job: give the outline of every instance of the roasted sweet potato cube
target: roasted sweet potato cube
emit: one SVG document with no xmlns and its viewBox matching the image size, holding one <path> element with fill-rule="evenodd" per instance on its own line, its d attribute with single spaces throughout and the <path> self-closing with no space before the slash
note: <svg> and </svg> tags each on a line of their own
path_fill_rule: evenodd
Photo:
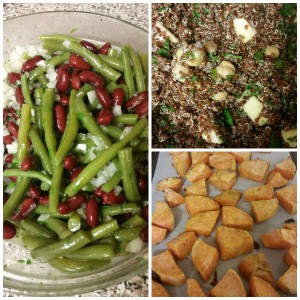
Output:
<svg viewBox="0 0 300 300">
<path fill-rule="evenodd" d="M 206 196 L 207 194 L 206 187 L 206 183 L 205 179 L 203 179 L 195 183 L 190 186 L 187 186 L 184 190 L 185 196 L 194 196 L 199 195 Z"/>
<path fill-rule="evenodd" d="M 219 260 L 219 253 L 217 249 L 205 243 L 201 240 L 197 240 L 194 245 L 192 249 L 191 255 L 193 263 L 198 271 L 201 275 L 203 279 L 207 282 L 212 274 L 213 274 L 215 270 Z"/>
<path fill-rule="evenodd" d="M 263 243 L 265 247 L 276 249 L 288 249 L 292 247 L 297 245 L 297 236 L 295 231 L 294 230 L 284 229 L 276 229 L 275 231 L 268 233 L 263 234 L 260 236 Z"/>
<path fill-rule="evenodd" d="M 194 279 L 190 279 L 192 278 L 188 279 L 187 280 L 187 291 L 188 297 L 206 297 L 206 295 L 200 286 L 198 282 Z"/>
<path fill-rule="evenodd" d="M 235 171 L 236 169 L 236 161 L 234 157 L 234 156 L 227 152 L 215 152 L 214 154 L 209 157 L 209 164 L 210 166 L 215 168 L 218 170 L 231 170 Z"/>
<path fill-rule="evenodd" d="M 170 177 L 161 180 L 157 183 L 156 188 L 159 191 L 165 191 L 169 189 L 171 189 L 177 192 L 179 191 L 183 184 L 183 180 L 181 178 L 175 177 Z"/>
<path fill-rule="evenodd" d="M 218 189 L 222 191 L 230 190 L 234 185 L 236 182 L 236 171 L 230 170 L 218 170 L 210 177 L 209 182 L 213 185 Z"/>
<path fill-rule="evenodd" d="M 220 205 L 221 206 L 237 206 L 237 204 L 241 198 L 243 193 L 237 190 L 228 190 L 223 192 L 214 198 L 214 200 L 218 202 Z"/>
<path fill-rule="evenodd" d="M 167 203 L 162 201 L 158 201 L 157 200 L 155 209 L 152 215 L 152 224 L 159 227 L 164 228 L 168 231 L 172 231 L 174 228 L 175 224 L 175 220 L 174 215 L 171 209 Z"/>
<path fill-rule="evenodd" d="M 189 255 L 195 242 L 196 242 L 197 238 L 194 232 L 184 232 L 180 234 L 176 237 L 176 238 L 166 244 L 168 249 L 176 259 L 183 259 Z"/>
<path fill-rule="evenodd" d="M 248 231 L 224 226 L 218 226 L 216 232 L 216 240 L 219 250 L 221 254 L 222 260 L 226 260 L 234 258 L 246 253 L 253 252 L 254 244 L 252 236 L 250 235 Z"/>
<path fill-rule="evenodd" d="M 164 240 L 167 232 L 167 229 L 155 226 L 156 225 L 153 225 L 151 226 L 152 230 L 152 245 L 155 245 L 159 243 L 163 240 Z"/>
<path fill-rule="evenodd" d="M 170 296 L 166 289 L 160 284 L 154 281 L 152 281 L 152 297 L 170 297 Z"/>
<path fill-rule="evenodd" d="M 273 170 L 271 171 L 270 171 L 266 179 L 265 184 L 269 183 L 270 184 L 274 187 L 272 188 L 278 188 L 282 187 L 288 183 L 288 180 L 283 177 L 279 172 Z"/>
<path fill-rule="evenodd" d="M 235 158 L 237 163 L 241 164 L 242 162 L 249 161 L 251 158 L 251 152 L 230 152 L 230 154 L 232 154 Z"/>
<path fill-rule="evenodd" d="M 241 229 L 248 230 L 252 230 L 253 226 L 253 221 L 251 217 L 245 212 L 240 209 L 233 206 L 223 206 L 222 209 L 222 225 L 224 226 Z"/>
<path fill-rule="evenodd" d="M 165 283 L 170 285 L 177 286 L 183 285 L 186 281 L 186 279 L 185 275 L 176 263 L 176 262 L 171 253 L 167 250 L 160 254 L 152 257 L 152 271 L 158 275 L 161 281 Z"/>
<path fill-rule="evenodd" d="M 254 297 L 280 297 L 280 296 L 271 284 L 264 280 L 258 277 L 254 276 L 252 276 L 249 287 L 249 291 L 251 296 Z"/>
<path fill-rule="evenodd" d="M 277 191 L 276 194 L 278 200 L 281 205 L 288 213 L 292 215 L 296 213 L 297 211 L 297 185 L 289 185 Z"/>
<path fill-rule="evenodd" d="M 254 201 L 272 199 L 274 195 L 274 193 L 273 188 L 271 184 L 268 184 L 264 185 L 253 187 L 248 188 L 244 193 L 244 197 L 245 201 L 249 202 Z"/>
<path fill-rule="evenodd" d="M 241 279 L 237 273 L 237 272 L 231 269 L 228 269 L 228 270 L 222 278 L 214 288 L 210 290 L 209 295 L 215 297 L 246 297 L 246 292 Z"/>
<path fill-rule="evenodd" d="M 289 266 L 294 265 L 297 267 L 297 248 L 294 246 L 290 248 L 284 259 L 285 263 Z"/>
<path fill-rule="evenodd" d="M 247 256 L 242 260 L 238 266 L 238 268 L 241 274 L 246 280 L 250 281 L 252 276 L 256 276 L 273 285 L 275 284 L 272 272 L 272 270 L 268 262 L 264 253 L 258 253 L 256 254 L 251 254 Z"/>
<path fill-rule="evenodd" d="M 171 190 L 170 190 L 165 193 L 164 197 L 168 203 L 171 208 L 174 207 L 175 207 L 183 203 L 184 203 L 185 199 L 183 196 L 176 192 Z"/>
<path fill-rule="evenodd" d="M 204 163 L 199 163 L 194 165 L 193 165 L 191 169 L 186 173 L 186 177 L 190 182 L 194 183 L 204 178 L 204 179 L 208 179 L 213 173 L 213 172 L 209 167 L 209 166 Z"/>
<path fill-rule="evenodd" d="M 275 164 L 275 168 L 274 169 L 280 173 L 285 178 L 289 180 L 292 180 L 294 177 L 296 173 L 296 167 L 292 159 L 290 158 L 288 158 L 283 161 L 279 163 Z"/>
<path fill-rule="evenodd" d="M 192 217 L 199 213 L 208 211 L 219 210 L 219 206 L 218 202 L 217 202 L 212 199 L 208 197 L 202 196 L 187 196 L 185 199 L 185 205 L 190 217 Z"/>
<path fill-rule="evenodd" d="M 185 230 L 194 232 L 198 235 L 207 236 L 209 236 L 213 230 L 214 226 L 215 226 L 218 219 L 219 213 L 219 211 L 207 211 L 209 212 L 200 213 L 196 215 L 187 221 Z"/>
<path fill-rule="evenodd" d="M 208 152 L 191 152 L 192 164 L 192 165 L 202 162 L 208 164 L 209 158 L 210 155 L 212 155 Z"/>
<path fill-rule="evenodd" d="M 273 217 L 276 213 L 278 209 L 279 204 L 277 199 L 275 198 L 273 199 L 268 200 L 252 201 L 251 204 L 251 211 L 253 215 L 254 219 L 256 223 L 260 223 L 269 219 Z"/>
<path fill-rule="evenodd" d="M 291 265 L 289 269 L 278 279 L 277 286 L 280 289 L 285 293 L 291 295 L 296 295 L 297 293 L 297 269 L 295 265 Z"/>
<path fill-rule="evenodd" d="M 185 176 L 191 165 L 191 159 L 188 152 L 172 152 L 170 153 L 172 156 L 173 160 L 173 164 L 177 172 L 178 176 L 182 178 Z"/>
<path fill-rule="evenodd" d="M 297 223 L 288 223 L 283 226 L 284 229 L 288 229 L 293 230 L 297 232 Z"/>
<path fill-rule="evenodd" d="M 252 160 L 246 161 L 240 164 L 240 168 L 239 169 L 240 173 L 240 177 L 252 180 L 258 182 L 263 182 L 266 174 L 270 165 L 271 164 L 267 161 L 258 159 L 256 160 Z"/>
</svg>

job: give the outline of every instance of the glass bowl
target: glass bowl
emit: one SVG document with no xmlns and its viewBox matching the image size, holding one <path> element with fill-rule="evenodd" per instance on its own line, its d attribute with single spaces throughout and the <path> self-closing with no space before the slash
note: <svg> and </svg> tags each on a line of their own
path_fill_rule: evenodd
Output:
<svg viewBox="0 0 300 300">
<path fill-rule="evenodd" d="M 117 284 L 126 280 L 147 270 L 148 260 L 148 247 L 144 247 L 140 253 L 130 255 L 113 259 L 112 263 L 100 270 L 74 274 L 64 274 L 52 268 L 45 263 L 38 263 L 30 259 L 30 252 L 19 245 L 17 239 L 4 241 L 3 256 L 3 280 L 4 292 L 9 292 L 10 294 L 32 296 L 62 296 L 86 293 Z M 146 31 L 127 22 L 103 15 L 90 13 L 69 11 L 56 11 L 25 15 L 4 21 L 4 57 L 17 45 L 39 44 L 38 36 L 42 34 L 53 34 L 57 33 L 70 35 L 90 40 L 101 42 L 110 42 L 113 46 L 118 47 L 124 44 L 130 44 L 136 49 L 144 52 L 148 51 L 148 35 Z"/>
</svg>

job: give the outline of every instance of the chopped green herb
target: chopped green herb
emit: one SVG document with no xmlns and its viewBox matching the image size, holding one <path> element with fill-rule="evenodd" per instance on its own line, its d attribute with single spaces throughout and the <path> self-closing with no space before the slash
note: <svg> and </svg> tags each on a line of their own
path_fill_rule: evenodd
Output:
<svg viewBox="0 0 300 300">
<path fill-rule="evenodd" d="M 24 263 L 26 261 L 22 260 L 16 260 L 20 263 Z"/>
<path fill-rule="evenodd" d="M 287 100 L 283 95 L 281 98 L 281 103 L 285 111 L 286 110 L 288 109 L 288 104 Z"/>
<path fill-rule="evenodd" d="M 174 112 L 175 111 L 173 107 L 170 107 L 166 105 L 162 105 L 161 107 L 161 111 L 167 111 Z"/>
<path fill-rule="evenodd" d="M 211 74 L 214 80 L 216 80 L 220 77 L 219 76 L 216 69 L 212 69 L 211 72 Z"/>
<path fill-rule="evenodd" d="M 174 121 L 171 121 L 170 124 L 171 128 L 174 128 L 175 126 L 175 125 Z"/>
<path fill-rule="evenodd" d="M 203 9 L 204 14 L 210 14 L 210 9 L 206 8 Z"/>
<path fill-rule="evenodd" d="M 260 64 L 264 59 L 264 50 L 261 50 L 259 51 L 255 53 L 254 52 L 254 57 L 257 64 Z"/>
<path fill-rule="evenodd" d="M 152 57 L 152 64 L 156 64 L 155 65 L 158 63 L 158 59 L 156 57 Z"/>
<path fill-rule="evenodd" d="M 192 13 L 194 17 L 193 16 L 192 22 L 196 23 L 200 25 L 204 25 L 204 24 L 201 19 L 201 17 L 202 15 L 197 12 L 197 11 L 193 9 Z"/>
<path fill-rule="evenodd" d="M 231 81 L 234 77 L 234 75 L 227 75 L 226 78 L 226 80 Z"/>
<path fill-rule="evenodd" d="M 293 114 L 296 114 L 297 112 L 297 105 L 296 103 L 291 101 L 290 103 L 289 101 L 288 110 L 289 112 Z"/>
<path fill-rule="evenodd" d="M 293 142 L 297 142 L 297 135 L 292 137 L 287 138 L 288 141 Z"/>
<path fill-rule="evenodd" d="M 192 51 L 189 51 L 185 53 L 185 57 L 190 60 L 191 59 L 195 59 L 194 54 Z"/>
<path fill-rule="evenodd" d="M 193 84 L 194 83 L 197 81 L 198 77 L 196 76 L 192 76 L 191 80 Z"/>
<path fill-rule="evenodd" d="M 291 16 L 296 14 L 297 6 L 297 4 L 295 3 L 286 3 L 288 4 L 283 4 L 283 6 L 280 10 L 279 13 L 284 17 Z"/>
<path fill-rule="evenodd" d="M 80 121 L 82 121 L 84 118 L 84 114 L 82 113 L 78 113 L 78 115 L 77 116 Z"/>
<path fill-rule="evenodd" d="M 225 53 L 224 56 L 225 59 L 231 59 L 229 58 L 234 59 L 242 59 L 242 56 L 238 55 L 236 55 L 229 53 Z"/>
<path fill-rule="evenodd" d="M 162 48 L 158 50 L 157 53 L 159 55 L 166 58 L 170 59 L 172 58 L 172 54 L 167 50 L 163 48 Z"/>
<path fill-rule="evenodd" d="M 13 158 L 12 162 L 13 164 L 17 164 L 18 163 L 18 159 L 17 158 Z"/>
<path fill-rule="evenodd" d="M 33 262 L 29 259 L 27 259 L 26 262 L 27 265 L 31 265 L 32 263 Z"/>
<path fill-rule="evenodd" d="M 210 61 L 215 62 L 217 62 L 219 60 L 219 56 L 215 56 L 211 53 L 209 53 L 209 57 Z"/>
<path fill-rule="evenodd" d="M 15 187 L 16 183 L 12 181 L 12 182 L 9 183 L 7 187 L 9 189 Z"/>
<path fill-rule="evenodd" d="M 199 8 L 200 6 L 200 4 L 199 3 L 195 3 L 194 6 L 194 8 Z"/>
<path fill-rule="evenodd" d="M 272 135 L 270 139 L 269 149 L 270 148 L 283 148 L 282 141 L 273 135 Z"/>
<path fill-rule="evenodd" d="M 166 7 L 162 7 L 158 9 L 158 12 L 163 12 L 167 10 L 167 8 Z"/>
<path fill-rule="evenodd" d="M 70 33 L 73 33 L 77 31 L 78 29 L 79 28 L 74 28 L 72 29 L 71 29 Z"/>
<path fill-rule="evenodd" d="M 270 100 L 266 102 L 266 104 L 269 108 L 270 107 L 271 110 L 274 109 L 274 105 Z"/>
<path fill-rule="evenodd" d="M 170 51 L 170 42 L 168 38 L 167 37 L 163 44 L 163 48 L 169 51 Z"/>
<path fill-rule="evenodd" d="M 229 110 L 225 109 L 223 111 L 224 118 L 225 116 L 225 121 L 229 126 L 233 126 L 233 119 Z"/>
<path fill-rule="evenodd" d="M 287 63 L 284 59 L 279 57 L 280 58 L 276 58 L 274 62 L 274 67 L 277 69 L 281 69 L 285 68 Z"/>
<path fill-rule="evenodd" d="M 249 97 L 252 96 L 256 96 L 256 97 L 260 95 L 262 91 L 262 89 L 259 85 L 258 86 L 256 82 L 251 82 L 246 85 L 246 89 L 245 90 L 242 94 L 242 96 L 246 97 L 249 96 Z"/>
</svg>

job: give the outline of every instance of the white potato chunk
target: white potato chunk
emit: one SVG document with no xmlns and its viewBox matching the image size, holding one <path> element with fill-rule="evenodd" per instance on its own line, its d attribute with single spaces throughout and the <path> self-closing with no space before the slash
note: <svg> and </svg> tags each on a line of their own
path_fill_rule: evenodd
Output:
<svg viewBox="0 0 300 300">
<path fill-rule="evenodd" d="M 192 67 L 199 67 L 205 60 L 206 55 L 204 51 L 199 49 L 197 49 L 195 50 L 189 51 L 185 53 L 186 57 L 186 64 Z"/>
<path fill-rule="evenodd" d="M 265 55 L 268 56 L 275 58 L 278 58 L 280 54 L 279 49 L 277 47 L 273 46 L 268 46 L 265 50 Z"/>
<path fill-rule="evenodd" d="M 171 43 L 177 44 L 179 41 L 168 29 L 164 27 L 162 23 L 158 22 L 156 22 L 156 27 L 160 29 L 169 39 Z"/>
<path fill-rule="evenodd" d="M 236 74 L 235 73 L 233 69 L 227 66 L 218 66 L 216 69 L 217 73 L 224 79 L 228 79 L 228 76 L 232 76 Z"/>
<path fill-rule="evenodd" d="M 255 123 L 257 118 L 261 112 L 263 108 L 263 104 L 259 101 L 257 97 L 253 96 L 249 98 L 245 104 L 244 103 L 243 109 L 250 119 Z M 267 123 L 268 119 L 269 118 L 263 117 L 262 117 L 258 120 L 257 124 L 260 126 L 264 125 Z"/>
<path fill-rule="evenodd" d="M 218 93 L 213 95 L 212 98 L 213 100 L 218 101 L 225 101 L 227 97 L 227 93 L 224 91 L 222 92 L 218 92 Z"/>
<path fill-rule="evenodd" d="M 220 66 L 229 67 L 230 68 L 235 72 L 236 71 L 235 67 L 231 62 L 227 61 L 222 61 L 220 64 Z"/>
<path fill-rule="evenodd" d="M 203 46 L 207 52 L 207 53 L 212 54 L 214 54 L 217 50 L 217 44 L 213 41 L 207 41 Z"/>
<path fill-rule="evenodd" d="M 293 129 L 282 130 L 281 133 L 283 139 L 285 143 L 289 145 L 289 147 L 293 148 L 297 147 L 297 128 L 293 128 Z"/>
<path fill-rule="evenodd" d="M 234 28 L 237 35 L 244 43 L 246 43 L 252 39 L 255 36 L 256 32 L 254 28 L 252 27 L 251 26 L 247 20 L 243 18 L 237 18 L 233 20 L 233 22 Z"/>
<path fill-rule="evenodd" d="M 223 140 L 219 137 L 215 131 L 216 130 L 210 130 L 210 131 L 203 133 L 202 136 L 203 139 L 210 143 L 222 144 L 223 142 Z"/>
<path fill-rule="evenodd" d="M 181 64 L 177 62 L 176 62 L 173 68 L 172 73 L 174 79 L 181 82 L 184 82 L 186 78 L 185 77 L 189 72 L 189 71 L 188 67 L 186 67 Z"/>
</svg>

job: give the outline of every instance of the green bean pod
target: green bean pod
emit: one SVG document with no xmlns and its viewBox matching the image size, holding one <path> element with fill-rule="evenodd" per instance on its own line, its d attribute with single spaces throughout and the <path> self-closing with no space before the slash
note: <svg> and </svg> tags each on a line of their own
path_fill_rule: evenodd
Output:
<svg viewBox="0 0 300 300">
<path fill-rule="evenodd" d="M 134 95 L 135 91 L 134 79 L 133 72 L 130 59 L 128 46 L 122 46 L 122 58 L 124 66 L 124 78 L 127 86 L 129 90 L 129 96 L 130 98 Z"/>
<path fill-rule="evenodd" d="M 40 246 L 47 245 L 56 241 L 53 239 L 48 239 L 37 237 L 27 233 L 23 232 L 19 234 L 20 239 L 23 244 L 27 249 L 32 250 Z"/>
<path fill-rule="evenodd" d="M 95 245 L 91 246 L 88 246 L 77 250 L 69 254 L 66 254 L 66 257 L 75 259 L 90 260 L 110 260 L 114 255 L 114 249 L 109 245 Z"/>
<path fill-rule="evenodd" d="M 139 212 L 139 208 L 136 203 L 127 203 L 125 204 L 115 205 L 107 206 L 103 206 L 101 212 L 101 213 L 103 217 L 108 216 L 114 216 L 122 214 L 131 213 L 135 213 Z"/>
<path fill-rule="evenodd" d="M 132 227 L 134 228 L 119 229 L 119 230 L 115 232 L 115 239 L 120 242 L 129 242 L 139 237 L 140 232 L 142 228 L 143 227 Z"/>
<path fill-rule="evenodd" d="M 38 171 L 22 171 L 19 169 L 7 169 L 3 172 L 3 176 L 6 177 L 16 176 L 33 178 L 38 180 L 43 181 L 50 185 L 51 185 L 52 182 L 50 177 Z"/>
<path fill-rule="evenodd" d="M 40 238 L 44 238 L 48 239 L 48 238 L 52 239 L 56 239 L 57 237 L 57 235 L 55 233 L 44 226 L 40 224 L 36 221 L 27 217 L 28 218 L 26 218 L 19 222 L 17 222 L 19 226 L 27 232 L 35 236 Z"/>
<path fill-rule="evenodd" d="M 135 80 L 136 84 L 137 92 L 139 93 L 145 91 L 146 89 L 144 77 L 141 63 L 139 58 L 136 52 L 129 46 L 129 51 L 130 57 L 133 63 L 134 73 Z"/>
<path fill-rule="evenodd" d="M 57 212 L 51 212 L 50 214 L 49 207 L 46 205 L 37 205 L 35 209 L 34 208 L 34 213 L 40 215 L 44 214 L 48 214 L 54 217 L 54 218 L 63 219 L 68 219 L 70 216 L 70 214 L 68 214 L 62 215 Z"/>
<path fill-rule="evenodd" d="M 137 122 L 138 118 L 138 114 L 122 114 L 122 115 L 114 117 L 113 119 L 113 123 L 116 124 L 133 125 Z"/>
<path fill-rule="evenodd" d="M 21 85 L 22 93 L 24 97 L 24 102 L 28 105 L 29 105 L 31 109 L 35 108 L 31 98 L 30 91 L 29 87 L 28 80 L 25 74 L 22 74 L 21 77 Z"/>
<path fill-rule="evenodd" d="M 70 217 L 68 221 L 68 228 L 71 232 L 75 232 L 81 229 L 81 219 L 79 214 L 75 211 L 76 212 L 72 212 Z"/>
<path fill-rule="evenodd" d="M 55 166 L 53 172 L 52 183 L 50 187 L 49 198 L 49 209 L 50 213 L 55 212 L 57 212 L 58 207 L 59 203 L 59 200 L 61 185 L 63 175 L 64 167 L 63 169 L 63 164 L 60 164 Z"/>
<path fill-rule="evenodd" d="M 117 171 L 106 183 L 101 186 L 101 189 L 106 193 L 108 193 L 113 190 L 115 186 L 116 186 L 120 183 L 121 179 L 121 172 L 119 171 Z"/>
<path fill-rule="evenodd" d="M 136 227 L 140 227 L 144 226 L 146 222 L 145 221 L 140 215 L 136 214 L 135 214 L 121 224 L 120 228 L 123 229 Z"/>
<path fill-rule="evenodd" d="M 99 54 L 101 60 L 114 69 L 122 72 L 123 74 L 124 70 L 124 66 L 123 62 L 119 58 L 112 56 L 105 55 L 101 54 Z"/>
<path fill-rule="evenodd" d="M 53 217 L 48 217 L 43 223 L 45 226 L 54 232 L 58 235 L 59 239 L 64 239 L 72 234 L 72 232 L 68 229 L 68 225 L 64 222 L 58 219 Z"/>
<path fill-rule="evenodd" d="M 95 241 L 108 235 L 118 230 L 119 228 L 118 222 L 115 220 L 113 220 L 97 226 L 90 230 L 90 233 L 92 237 L 92 240 Z"/>
</svg>

